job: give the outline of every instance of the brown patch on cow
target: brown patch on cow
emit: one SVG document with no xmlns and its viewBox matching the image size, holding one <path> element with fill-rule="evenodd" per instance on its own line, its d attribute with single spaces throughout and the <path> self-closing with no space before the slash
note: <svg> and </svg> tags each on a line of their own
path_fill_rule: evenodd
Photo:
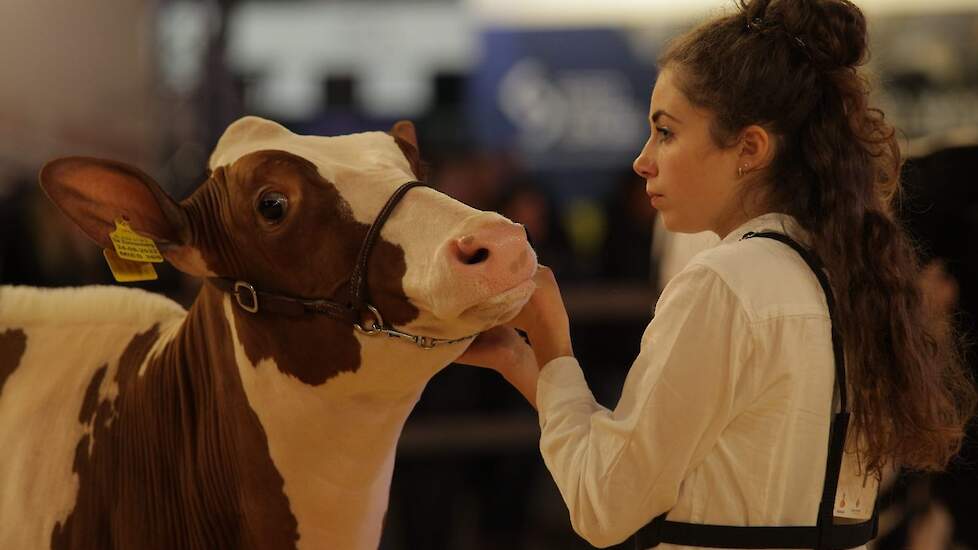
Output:
<svg viewBox="0 0 978 550">
<path fill-rule="evenodd" d="M 84 396 L 79 417 L 80 422 L 84 424 L 91 422 L 98 403 L 99 391 L 103 379 L 107 371 L 108 365 L 104 365 L 96 371 L 91 380 Z"/>
<path fill-rule="evenodd" d="M 328 299 L 345 304 L 349 302 L 349 284 L 356 258 L 370 225 L 355 221 L 350 207 L 333 184 L 321 176 L 314 164 L 289 152 L 268 150 L 245 155 L 230 166 L 215 170 L 210 179 L 184 203 L 195 237 L 194 246 L 200 250 L 208 266 L 219 275 L 250 282 L 259 290 L 308 299 Z M 320 385 L 342 372 L 355 372 L 360 366 L 361 350 L 350 322 L 317 315 L 286 317 L 260 311 L 254 315 L 234 306 L 235 327 L 249 360 L 256 365 L 264 359 L 273 359 L 279 370 L 310 385 Z M 416 318 L 419 312 L 408 300 L 401 284 L 406 270 L 403 248 L 380 238 L 372 252 L 368 268 L 368 284 L 372 301 L 389 324 L 405 324 Z M 255 208 L 263 194 L 274 190 L 288 197 L 288 210 L 280 222 L 268 223 Z"/>
<path fill-rule="evenodd" d="M 115 509 L 115 505 L 123 503 L 111 501 L 120 497 L 119 488 L 125 481 L 123 472 L 130 473 L 133 465 L 126 462 L 121 456 L 120 450 L 138 447 L 147 436 L 152 437 L 154 432 L 122 435 L 127 423 L 112 419 L 113 407 L 107 402 L 94 404 L 105 370 L 101 368 L 94 373 L 79 413 L 81 419 L 91 418 L 93 436 L 86 434 L 77 444 L 73 470 L 79 479 L 79 488 L 74 509 L 64 522 L 56 524 L 52 534 L 51 550 L 126 547 L 119 539 L 124 530 L 117 531 L 117 516 L 133 511 Z M 159 336 L 159 325 L 154 325 L 149 331 L 135 335 L 121 354 L 115 380 L 120 386 L 119 400 L 128 400 L 130 372 L 139 369 L 151 346 Z M 98 443 L 89 454 L 92 436 Z M 127 441 L 126 435 L 133 435 L 137 437 Z M 148 410 L 150 403 L 144 403 Z"/>
<path fill-rule="evenodd" d="M 0 334 L 0 395 L 2 395 L 2 390 L 7 379 L 19 365 L 26 348 L 26 343 L 27 337 L 23 330 L 19 329 L 8 329 Z"/>
<path fill-rule="evenodd" d="M 74 509 L 64 523 L 58 523 L 52 533 L 51 549 L 129 549 L 154 550 L 219 548 L 293 550 L 298 539 L 297 525 L 284 492 L 284 481 L 271 460 L 264 430 L 247 400 L 234 359 L 230 329 L 223 315 L 221 295 L 205 291 L 199 296 L 176 338 L 171 342 L 139 372 L 150 349 L 159 337 L 158 325 L 135 336 L 122 353 L 114 379 L 120 389 L 115 401 L 101 400 L 90 413 L 106 371 L 100 369 L 94 373 L 79 416 L 90 420 L 91 433 L 78 442 L 73 469 L 78 476 L 79 488 Z"/>
</svg>

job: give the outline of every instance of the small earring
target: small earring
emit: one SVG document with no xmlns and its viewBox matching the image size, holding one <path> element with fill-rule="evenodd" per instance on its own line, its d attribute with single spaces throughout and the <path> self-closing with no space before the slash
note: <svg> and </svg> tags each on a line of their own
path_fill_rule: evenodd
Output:
<svg viewBox="0 0 978 550">
<path fill-rule="evenodd" d="M 737 174 L 738 172 L 738 177 L 743 177 L 745 173 L 745 171 L 749 169 L 749 164 L 745 164 L 741 167 L 738 167 Z"/>
</svg>

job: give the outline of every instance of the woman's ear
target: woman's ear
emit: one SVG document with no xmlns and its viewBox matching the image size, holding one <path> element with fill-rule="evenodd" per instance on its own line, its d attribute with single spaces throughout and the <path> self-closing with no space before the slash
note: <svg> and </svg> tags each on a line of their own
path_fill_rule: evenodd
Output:
<svg viewBox="0 0 978 550">
<path fill-rule="evenodd" d="M 752 172 L 766 168 L 773 160 L 775 149 L 775 138 L 765 127 L 758 125 L 750 125 L 742 131 L 739 145 L 740 149 L 738 173 L 745 173 Z"/>
</svg>

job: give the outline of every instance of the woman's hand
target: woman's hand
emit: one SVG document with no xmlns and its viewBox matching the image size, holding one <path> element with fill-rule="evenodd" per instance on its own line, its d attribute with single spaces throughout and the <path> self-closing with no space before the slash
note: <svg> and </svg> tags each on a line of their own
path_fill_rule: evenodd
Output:
<svg viewBox="0 0 978 550">
<path fill-rule="evenodd" d="M 536 387 L 539 369 L 555 358 L 573 355 L 570 339 L 568 317 L 555 279 L 551 269 L 540 265 L 534 278 L 537 288 L 526 305 L 514 319 L 505 325 L 491 329 L 479 335 L 466 351 L 456 362 L 495 370 L 520 391 L 531 404 L 535 406 Z M 531 345 L 527 344 L 513 328 L 518 328 L 526 333 Z"/>
<path fill-rule="evenodd" d="M 538 365 L 540 369 L 553 359 L 564 356 L 573 356 L 573 352 L 570 337 L 568 316 L 555 278 L 551 270 L 544 266 L 540 266 L 534 278 L 537 288 L 524 308 L 507 326 L 518 328 L 526 332 Z"/>
<path fill-rule="evenodd" d="M 530 346 L 518 335 L 514 329 L 504 326 L 498 326 L 478 335 L 469 348 L 454 362 L 468 365 L 492 369 L 509 379 L 512 373 L 527 365 L 536 368 L 534 356 Z"/>
<path fill-rule="evenodd" d="M 535 407 L 536 383 L 539 371 L 532 350 L 513 328 L 499 326 L 480 334 L 464 353 L 455 362 L 463 364 L 493 369 L 498 372 L 526 398 L 529 403 Z"/>
</svg>

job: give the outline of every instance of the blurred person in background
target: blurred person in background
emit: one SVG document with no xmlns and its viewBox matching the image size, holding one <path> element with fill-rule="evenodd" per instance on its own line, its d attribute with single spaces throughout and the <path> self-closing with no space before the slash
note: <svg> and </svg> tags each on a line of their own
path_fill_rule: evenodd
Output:
<svg viewBox="0 0 978 550">
<path fill-rule="evenodd" d="M 426 153 L 431 160 L 431 176 L 428 182 L 433 188 L 474 208 L 482 210 L 493 209 L 498 205 L 505 183 L 515 171 L 512 161 L 504 154 L 465 149 L 443 152 Z"/>
<path fill-rule="evenodd" d="M 8 191 L 0 200 L 0 284 L 26 285 L 47 287 L 76 286 L 95 284 L 114 284 L 114 280 L 103 258 L 86 235 L 75 227 L 53 204 L 44 194 L 33 178 L 26 176 L 12 180 L 6 187 Z M 157 265 L 158 279 L 136 283 L 139 287 L 164 294 L 187 307 L 192 301 L 200 284 L 197 279 L 185 275 L 167 264 Z"/>
<path fill-rule="evenodd" d="M 572 250 L 566 233 L 564 229 L 554 200 L 531 177 L 524 175 L 515 178 L 505 185 L 498 206 L 497 211 L 511 220 L 523 225 L 540 262 L 549 266 L 557 275 L 570 276 L 570 270 L 573 266 L 570 261 Z"/>
<path fill-rule="evenodd" d="M 746 0 L 735 13 L 709 21 L 673 42 L 662 57 L 650 108 L 651 136 L 633 165 L 668 230 L 689 233 L 713 231 L 722 242 L 694 258 L 664 289 L 614 411 L 596 403 L 573 354 L 568 318 L 552 273 L 541 267 L 536 294 L 511 325 L 527 333 L 532 349 L 509 327 L 483 334 L 460 361 L 499 370 L 539 411 L 542 455 L 567 505 L 575 531 L 597 547 L 615 544 L 638 532 L 643 539 L 667 520 L 689 533 L 703 533 L 695 526 L 826 526 L 846 517 L 850 527 L 833 525 L 832 533 L 859 528 L 857 547 L 872 538 L 878 481 L 886 467 L 939 472 L 958 452 L 977 400 L 973 383 L 962 362 L 955 334 L 931 323 L 917 285 L 920 271 L 916 250 L 893 213 L 892 199 L 899 189 L 900 156 L 893 128 L 868 103 L 868 84 L 858 69 L 867 57 L 866 21 L 860 9 L 846 0 Z M 840 463 L 837 493 L 826 467 L 831 423 Z M 738 532 L 716 527 L 740 547 L 755 547 L 759 531 Z M 691 545 L 691 539 L 677 535 L 664 542 Z M 838 398 L 848 389 L 848 407 Z M 853 413 L 834 415 L 838 406 Z M 827 282 L 815 276 L 824 269 Z"/>
<path fill-rule="evenodd" d="M 112 279 L 101 258 L 93 254 L 90 240 L 62 216 L 31 179 L 24 177 L 11 182 L 9 193 L 0 202 L 0 232 L 3 236 L 0 246 L 0 283 L 13 284 L 28 284 L 38 286 L 65 286 L 98 283 L 110 283 Z"/>
<path fill-rule="evenodd" d="M 607 230 L 604 242 L 601 248 L 603 254 L 601 276 L 607 279 L 637 281 L 650 281 L 653 275 L 651 251 L 654 219 L 654 211 L 648 205 L 646 197 L 644 180 L 630 170 L 619 175 L 605 206 Z M 541 264 L 550 266 L 541 258 Z M 561 274 L 554 270 L 556 277 Z"/>
<path fill-rule="evenodd" d="M 900 205 L 899 215 L 920 247 L 923 267 L 919 279 L 925 315 L 946 332 L 964 334 L 970 349 L 965 356 L 972 378 L 978 373 L 978 357 L 974 345 L 978 336 L 978 188 L 973 177 L 978 169 L 978 144 L 957 143 L 948 145 L 911 142 L 909 150 L 916 155 L 903 166 L 904 193 Z M 965 547 L 978 548 L 978 525 L 974 521 L 978 500 L 978 426 L 972 422 L 959 457 L 946 472 L 933 476 L 909 476 L 908 480 L 895 482 L 893 499 L 905 512 L 892 537 L 882 540 L 880 548 L 914 548 L 916 541 L 924 540 L 928 532 L 944 536 Z M 932 141 L 941 142 L 941 136 L 933 136 Z"/>
</svg>

